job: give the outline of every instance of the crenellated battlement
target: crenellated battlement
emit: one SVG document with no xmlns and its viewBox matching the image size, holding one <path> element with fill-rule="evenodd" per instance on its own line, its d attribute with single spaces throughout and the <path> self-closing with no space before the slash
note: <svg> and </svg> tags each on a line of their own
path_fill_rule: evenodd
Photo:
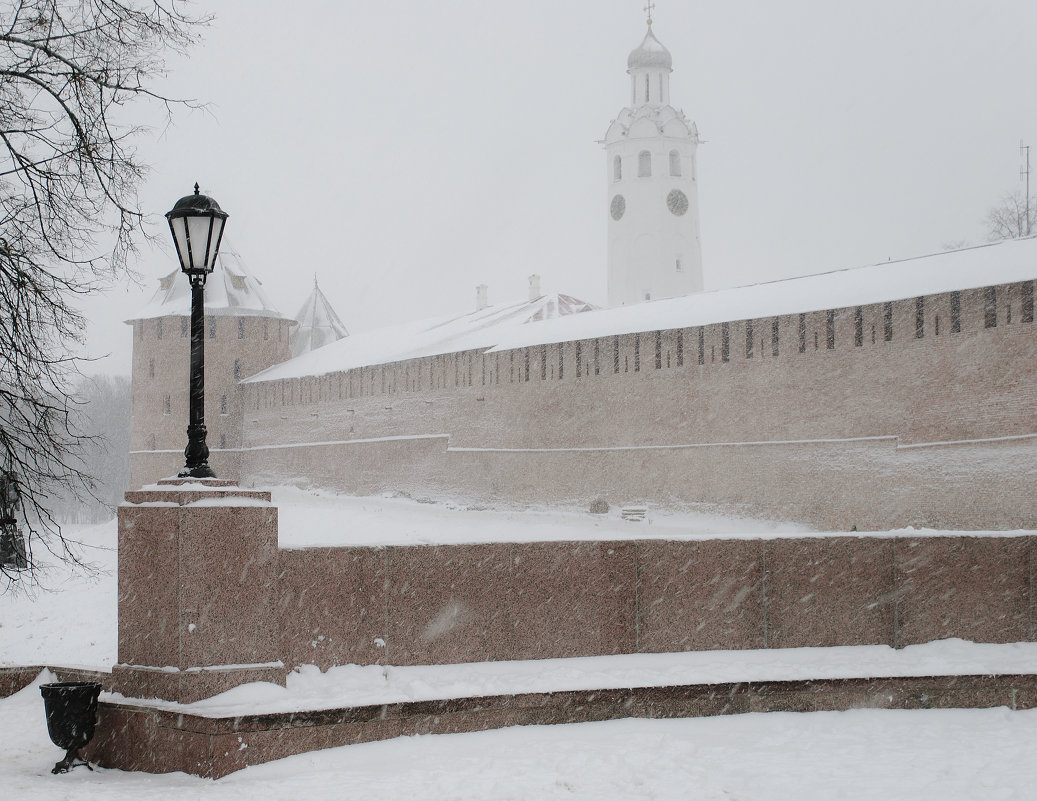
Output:
<svg viewBox="0 0 1037 801">
<path fill-rule="evenodd" d="M 250 382 L 241 388 L 246 427 L 245 445 L 286 444 L 284 435 L 302 415 L 305 419 L 308 439 L 450 432 L 458 444 L 500 447 L 634 445 L 657 443 L 895 435 L 908 442 L 950 440 L 1031 433 L 1033 417 L 1007 397 L 1005 390 L 1025 392 L 1023 377 L 1033 375 L 1033 281 L 850 307 L 497 350 L 468 350 L 308 377 Z M 566 406 L 557 416 L 536 414 L 541 402 Z M 1014 420 L 989 403 L 999 398 L 1021 414 Z M 945 392 L 944 378 L 958 374 L 962 392 Z M 652 409 L 651 425 L 624 427 L 619 419 L 640 420 Z M 963 414 L 978 403 L 984 407 L 984 416 Z M 580 431 L 573 431 L 569 418 L 580 418 Z M 502 417 L 480 422 L 493 409 Z M 350 428 L 334 424 L 347 416 Z M 939 386 L 925 385 L 939 375 Z"/>
</svg>

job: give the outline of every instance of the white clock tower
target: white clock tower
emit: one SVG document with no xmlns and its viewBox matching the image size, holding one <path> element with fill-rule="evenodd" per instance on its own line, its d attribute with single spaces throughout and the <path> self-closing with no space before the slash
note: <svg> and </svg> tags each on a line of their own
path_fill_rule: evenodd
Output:
<svg viewBox="0 0 1037 801">
<path fill-rule="evenodd" d="M 699 140 L 696 125 L 670 104 L 669 80 L 672 69 L 671 53 L 654 37 L 649 16 L 647 32 L 641 44 L 628 55 L 628 70 L 631 80 L 631 106 L 622 109 L 608 129 L 603 142 L 607 155 L 608 207 L 608 306 L 626 305 L 654 299 L 680 296 L 703 290 L 696 173 L 696 150 Z"/>
</svg>

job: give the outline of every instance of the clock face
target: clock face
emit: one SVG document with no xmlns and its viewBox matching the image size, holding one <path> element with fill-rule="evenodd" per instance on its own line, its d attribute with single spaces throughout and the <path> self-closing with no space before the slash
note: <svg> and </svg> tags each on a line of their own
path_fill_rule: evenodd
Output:
<svg viewBox="0 0 1037 801">
<path fill-rule="evenodd" d="M 617 194 L 612 198 L 610 206 L 610 213 L 612 218 L 617 221 L 621 219 L 625 212 L 625 199 L 621 194 Z"/>
<path fill-rule="evenodd" d="M 683 215 L 688 211 L 689 203 L 687 196 L 681 190 L 675 189 L 668 194 L 666 202 L 669 209 L 674 215 L 679 216 Z"/>
</svg>

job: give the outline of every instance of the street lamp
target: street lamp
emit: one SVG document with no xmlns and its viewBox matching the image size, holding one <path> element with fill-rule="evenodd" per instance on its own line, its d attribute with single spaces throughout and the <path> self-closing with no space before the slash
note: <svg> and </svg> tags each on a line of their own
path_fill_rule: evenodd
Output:
<svg viewBox="0 0 1037 801">
<path fill-rule="evenodd" d="M 187 275 L 192 291 L 191 322 L 191 349 L 190 364 L 188 445 L 185 450 L 186 464 L 179 474 L 181 478 L 214 478 L 215 474 L 207 463 L 209 452 L 206 442 L 206 430 L 204 422 L 204 287 L 207 276 L 214 269 L 226 219 L 229 215 L 221 209 L 215 200 L 199 193 L 199 186 L 196 182 L 193 195 L 182 197 L 166 215 L 175 244 L 182 271 Z"/>
</svg>

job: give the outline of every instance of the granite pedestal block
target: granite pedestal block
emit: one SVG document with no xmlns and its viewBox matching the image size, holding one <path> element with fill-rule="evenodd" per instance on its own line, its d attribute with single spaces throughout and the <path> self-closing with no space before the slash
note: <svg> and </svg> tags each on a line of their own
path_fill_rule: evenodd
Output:
<svg viewBox="0 0 1037 801">
<path fill-rule="evenodd" d="M 128 494 L 119 511 L 119 664 L 113 672 L 119 692 L 138 697 L 157 697 L 186 703 L 245 682 L 259 680 L 285 681 L 276 618 L 278 588 L 277 513 L 267 492 L 245 490 L 217 481 L 177 482 Z"/>
</svg>

